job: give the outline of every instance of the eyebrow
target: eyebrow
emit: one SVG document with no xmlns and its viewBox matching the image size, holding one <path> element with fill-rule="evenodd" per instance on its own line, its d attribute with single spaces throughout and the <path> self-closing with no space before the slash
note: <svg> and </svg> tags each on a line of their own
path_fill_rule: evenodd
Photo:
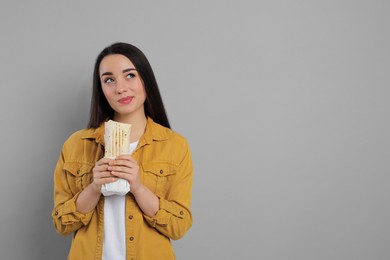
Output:
<svg viewBox="0 0 390 260">
<path fill-rule="evenodd" d="M 137 69 L 134 68 L 129 68 L 125 69 L 121 72 L 124 73 L 135 70 Z M 103 73 L 102 73 L 100 77 L 107 75 L 113 75 L 113 73 L 111 72 L 105 72 Z"/>
</svg>

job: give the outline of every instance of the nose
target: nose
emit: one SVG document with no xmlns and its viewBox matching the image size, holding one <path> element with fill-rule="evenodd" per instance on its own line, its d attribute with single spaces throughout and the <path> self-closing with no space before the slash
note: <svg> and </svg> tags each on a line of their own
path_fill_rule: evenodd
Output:
<svg viewBox="0 0 390 260">
<path fill-rule="evenodd" d="M 125 82 L 122 80 L 117 80 L 116 88 L 116 92 L 119 94 L 120 94 L 127 91 L 127 87 Z"/>
</svg>

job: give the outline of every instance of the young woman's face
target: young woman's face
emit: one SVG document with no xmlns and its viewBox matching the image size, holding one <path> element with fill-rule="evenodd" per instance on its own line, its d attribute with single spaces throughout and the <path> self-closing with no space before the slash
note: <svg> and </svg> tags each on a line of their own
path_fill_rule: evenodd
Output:
<svg viewBox="0 0 390 260">
<path fill-rule="evenodd" d="M 99 74 L 103 92 L 110 106 L 115 112 L 114 119 L 120 117 L 120 118 L 137 116 L 144 115 L 144 103 L 146 99 L 146 95 L 142 79 L 133 64 L 126 56 L 118 54 L 114 54 L 104 57 L 99 66 Z"/>
</svg>

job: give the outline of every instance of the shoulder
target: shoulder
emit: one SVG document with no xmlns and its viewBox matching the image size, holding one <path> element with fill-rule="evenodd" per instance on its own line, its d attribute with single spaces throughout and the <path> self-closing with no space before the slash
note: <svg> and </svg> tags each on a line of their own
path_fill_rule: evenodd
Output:
<svg viewBox="0 0 390 260">
<path fill-rule="evenodd" d="M 153 150 L 153 154 L 159 157 L 159 160 L 164 161 L 164 160 L 173 162 L 178 165 L 185 157 L 190 155 L 190 150 L 189 145 L 187 140 L 184 136 L 177 132 L 171 129 L 149 120 L 147 128 L 145 134 L 145 139 L 152 144 Z"/>
<path fill-rule="evenodd" d="M 68 139 L 64 143 L 62 150 L 62 154 L 64 162 L 71 162 L 86 163 L 92 166 L 95 162 L 97 157 L 104 151 L 101 147 L 101 142 L 99 138 L 100 134 L 97 134 L 97 129 L 84 129 L 77 131 L 70 135 Z"/>
<path fill-rule="evenodd" d="M 76 149 L 74 148 L 85 146 L 85 143 L 97 143 L 95 142 L 90 142 L 92 138 L 92 140 L 98 140 L 97 134 L 96 136 L 97 129 L 90 128 L 86 128 L 77 131 L 70 135 L 64 143 L 63 148 L 63 150 L 70 149 Z"/>
<path fill-rule="evenodd" d="M 155 140 L 166 141 L 174 145 L 184 147 L 188 147 L 188 143 L 186 138 L 184 136 L 177 132 L 171 129 L 154 122 L 152 123 L 153 133 L 153 137 Z"/>
<path fill-rule="evenodd" d="M 85 128 L 87 129 L 82 129 L 75 132 L 70 135 L 65 142 L 65 144 L 77 142 L 83 139 L 84 136 L 88 133 L 92 131 L 93 131 L 93 129 L 89 129 Z"/>
<path fill-rule="evenodd" d="M 179 133 L 173 130 L 171 130 L 171 134 L 169 139 L 173 142 L 179 146 L 184 147 L 182 148 L 187 148 L 188 146 L 188 142 L 186 138 Z"/>
</svg>

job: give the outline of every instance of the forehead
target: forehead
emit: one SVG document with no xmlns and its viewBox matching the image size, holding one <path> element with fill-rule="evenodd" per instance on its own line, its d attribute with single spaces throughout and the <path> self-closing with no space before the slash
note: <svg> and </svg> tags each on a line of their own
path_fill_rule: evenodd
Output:
<svg viewBox="0 0 390 260">
<path fill-rule="evenodd" d="M 100 73 L 109 72 L 114 72 L 118 71 L 120 72 L 124 70 L 125 69 L 131 68 L 135 68 L 134 64 L 125 56 L 120 54 L 112 54 L 104 57 L 100 63 L 99 68 Z"/>
</svg>

